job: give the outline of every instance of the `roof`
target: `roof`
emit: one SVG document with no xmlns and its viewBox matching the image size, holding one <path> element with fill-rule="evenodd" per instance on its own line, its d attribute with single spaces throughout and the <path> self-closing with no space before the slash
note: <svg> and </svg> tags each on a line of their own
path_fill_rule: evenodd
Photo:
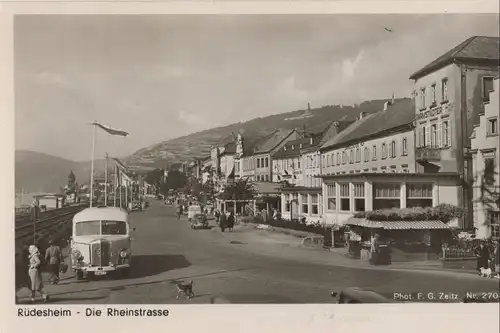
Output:
<svg viewBox="0 0 500 333">
<path fill-rule="evenodd" d="M 73 222 L 92 221 L 99 220 L 122 221 L 128 221 L 128 217 L 129 215 L 126 210 L 120 208 L 114 207 L 101 207 L 103 208 L 91 207 L 93 208 L 88 208 L 76 214 L 73 218 Z"/>
<path fill-rule="evenodd" d="M 366 138 L 413 123 L 415 116 L 414 100 L 409 99 L 405 99 L 397 101 L 393 104 L 388 106 L 387 110 L 383 110 L 366 116 L 356 121 L 338 134 L 338 135 L 331 139 L 321 146 L 321 150 L 342 146 L 355 141 L 361 141 Z"/>
<path fill-rule="evenodd" d="M 311 138 L 303 138 L 287 142 L 284 147 L 279 150 L 273 154 L 273 159 L 277 159 L 300 156 L 301 149 L 316 146 L 319 141 L 320 137 L 316 134 L 313 138 L 313 142 L 311 145 Z"/>
<path fill-rule="evenodd" d="M 294 129 L 292 130 L 278 129 L 269 135 L 266 140 L 264 140 L 258 143 L 254 148 L 254 153 L 257 154 L 266 153 L 272 150 L 273 149 L 295 131 Z"/>
<path fill-rule="evenodd" d="M 264 136 L 258 137 L 253 137 L 245 136 L 241 139 L 243 139 L 243 157 L 253 156 L 255 148 L 273 135 L 277 131 L 274 131 Z"/>
<path fill-rule="evenodd" d="M 447 229 L 451 229 L 448 225 L 440 221 L 436 220 L 409 221 L 375 221 L 369 220 L 362 218 L 356 218 L 352 217 L 343 224 L 348 225 L 352 225 L 365 227 L 370 228 L 381 228 L 387 230 L 424 230 Z"/>
<path fill-rule="evenodd" d="M 436 59 L 411 75 L 409 78 L 415 80 L 427 74 L 447 65 L 461 60 L 470 61 L 476 60 L 477 61 L 499 61 L 499 54 L 500 50 L 499 45 L 500 37 L 474 36 L 464 41 Z"/>
<path fill-rule="evenodd" d="M 230 154 L 235 154 L 236 152 L 236 143 L 234 142 L 230 142 L 224 145 L 224 150 L 221 154 L 221 155 Z"/>
</svg>

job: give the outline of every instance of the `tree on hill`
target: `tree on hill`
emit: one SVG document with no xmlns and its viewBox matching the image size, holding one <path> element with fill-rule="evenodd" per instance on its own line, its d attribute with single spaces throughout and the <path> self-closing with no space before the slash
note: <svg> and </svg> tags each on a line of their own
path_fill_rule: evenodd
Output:
<svg viewBox="0 0 500 333">
<path fill-rule="evenodd" d="M 160 169 L 156 169 L 147 173 L 144 179 L 148 184 L 155 185 L 159 183 L 163 180 L 164 172 L 164 171 Z"/>
<path fill-rule="evenodd" d="M 185 175 L 181 172 L 177 170 L 170 170 L 168 173 L 166 182 L 162 184 L 161 189 L 162 194 L 167 195 L 170 189 L 175 190 L 183 189 L 185 187 L 187 180 Z"/>
</svg>

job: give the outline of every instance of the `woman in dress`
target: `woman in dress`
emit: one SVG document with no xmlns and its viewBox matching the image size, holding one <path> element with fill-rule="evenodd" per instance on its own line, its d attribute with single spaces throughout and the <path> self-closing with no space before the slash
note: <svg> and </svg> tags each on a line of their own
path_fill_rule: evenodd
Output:
<svg viewBox="0 0 500 333">
<path fill-rule="evenodd" d="M 28 271 L 31 282 L 32 297 L 31 298 L 32 303 L 35 303 L 36 292 L 40 293 L 44 301 L 47 302 L 49 298 L 47 294 L 44 291 L 44 287 L 40 270 L 41 266 L 40 253 L 38 249 L 35 245 L 30 245 L 29 250 L 29 269 Z"/>
</svg>

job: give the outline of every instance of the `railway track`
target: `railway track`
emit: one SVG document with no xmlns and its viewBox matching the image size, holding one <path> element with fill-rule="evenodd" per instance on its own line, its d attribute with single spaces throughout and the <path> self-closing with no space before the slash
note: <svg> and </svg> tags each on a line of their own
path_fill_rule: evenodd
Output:
<svg viewBox="0 0 500 333">
<path fill-rule="evenodd" d="M 38 220 L 45 220 L 51 218 L 55 218 L 63 214 L 70 212 L 77 212 L 88 206 L 86 205 L 78 205 L 76 206 L 70 206 L 62 208 L 39 213 Z M 32 225 L 32 217 L 31 213 L 29 214 L 25 214 L 16 216 L 16 228 L 25 225 Z"/>
</svg>

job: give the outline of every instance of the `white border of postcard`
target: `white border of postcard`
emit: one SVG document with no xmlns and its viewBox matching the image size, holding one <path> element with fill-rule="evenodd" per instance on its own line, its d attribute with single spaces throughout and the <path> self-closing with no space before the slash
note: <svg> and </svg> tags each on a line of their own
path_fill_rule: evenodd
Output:
<svg viewBox="0 0 500 333">
<path fill-rule="evenodd" d="M 0 283 L 1 293 L 0 332 L 91 332 L 112 331 L 117 333 L 154 331 L 169 332 L 215 331 L 220 332 L 371 332 L 465 332 L 481 331 L 499 332 L 499 304 L 463 304 L 365 305 L 341 306 L 332 304 L 312 305 L 206 305 L 169 305 L 161 307 L 170 310 L 169 317 L 145 318 L 126 318 L 86 317 L 81 315 L 59 318 L 17 318 L 17 308 L 14 304 L 13 279 L 13 229 L 9 221 L 14 221 L 14 117 L 13 62 L 13 15 L 18 14 L 221 14 L 253 14 L 274 13 L 278 14 L 333 13 L 499 13 L 499 4 L 497 0 L 479 1 L 413 1 L 409 0 L 377 1 L 256 1 L 252 2 L 234 1 L 145 2 L 105 1 L 86 2 L 80 1 L 18 1 L 0 2 L 0 98 L 1 106 L 0 131 L 1 180 L 0 200 L 2 228 L 0 244 L 4 261 Z M 47 305 L 47 308 L 61 308 L 84 313 L 86 306 L 69 306 L 63 307 Z M 147 305 L 117 306 L 117 308 L 153 308 Z M 104 310 L 107 306 L 95 306 Z"/>
</svg>

